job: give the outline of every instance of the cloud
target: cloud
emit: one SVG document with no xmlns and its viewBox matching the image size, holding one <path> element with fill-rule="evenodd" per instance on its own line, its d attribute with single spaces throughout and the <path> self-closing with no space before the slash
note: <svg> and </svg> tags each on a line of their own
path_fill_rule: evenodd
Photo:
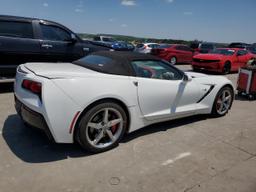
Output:
<svg viewBox="0 0 256 192">
<path fill-rule="evenodd" d="M 83 10 L 84 6 L 83 1 L 80 0 L 76 6 L 75 11 L 75 12 L 80 13 L 84 12 L 84 8 Z"/>
<path fill-rule="evenodd" d="M 193 13 L 191 12 L 183 12 L 184 15 L 193 15 Z"/>
<path fill-rule="evenodd" d="M 126 28 L 124 27 L 128 27 L 128 25 L 126 24 L 121 24 L 121 27 Z"/>
<path fill-rule="evenodd" d="M 44 8 L 45 7 L 48 7 L 49 5 L 49 4 L 45 2 L 46 3 L 43 3 Z"/>
<path fill-rule="evenodd" d="M 167 3 L 173 3 L 175 1 L 173 0 L 166 0 Z"/>
<path fill-rule="evenodd" d="M 135 0 L 122 0 L 121 3 L 122 5 L 127 6 L 135 6 L 136 4 Z"/>
<path fill-rule="evenodd" d="M 112 22 L 116 21 L 115 20 L 114 18 L 111 18 L 107 21 Z"/>
<path fill-rule="evenodd" d="M 77 5 L 78 8 L 82 8 L 84 5 L 83 1 L 80 0 Z"/>
<path fill-rule="evenodd" d="M 78 8 L 77 9 L 76 7 L 75 12 L 80 13 L 81 13 L 85 10 Z"/>
</svg>

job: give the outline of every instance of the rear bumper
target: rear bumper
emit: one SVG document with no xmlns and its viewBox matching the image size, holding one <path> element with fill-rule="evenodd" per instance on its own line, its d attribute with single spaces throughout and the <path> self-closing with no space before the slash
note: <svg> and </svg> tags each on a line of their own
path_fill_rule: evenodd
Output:
<svg viewBox="0 0 256 192">
<path fill-rule="evenodd" d="M 50 140 L 55 142 L 55 141 L 43 116 L 39 113 L 34 111 L 26 106 L 15 97 L 15 108 L 17 112 L 23 121 L 32 127 L 39 129 L 45 132 L 45 133 L 49 139 Z"/>
</svg>

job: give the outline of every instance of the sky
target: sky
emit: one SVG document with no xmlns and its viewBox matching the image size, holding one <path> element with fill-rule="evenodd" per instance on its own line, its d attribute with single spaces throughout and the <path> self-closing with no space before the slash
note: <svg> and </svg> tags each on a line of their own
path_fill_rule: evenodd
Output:
<svg viewBox="0 0 256 192">
<path fill-rule="evenodd" d="M 224 43 L 237 42 L 256 43 L 256 0 L 0 0 L 0 15 L 10 15 L 32 17 L 51 20 L 58 22 L 68 27 L 75 32 L 84 33 L 91 33 L 95 34 L 99 33 L 127 35 L 150 38 L 165 38 L 191 40 L 200 40 L 212 42 L 220 42 Z"/>
</svg>

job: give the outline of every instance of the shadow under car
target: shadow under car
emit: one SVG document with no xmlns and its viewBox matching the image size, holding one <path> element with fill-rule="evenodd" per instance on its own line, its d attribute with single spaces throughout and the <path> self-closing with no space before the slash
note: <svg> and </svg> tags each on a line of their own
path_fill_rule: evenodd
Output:
<svg viewBox="0 0 256 192">
<path fill-rule="evenodd" d="M 93 154 L 84 150 L 77 144 L 58 144 L 50 142 L 45 134 L 41 131 L 37 129 L 25 126 L 19 116 L 15 114 L 8 117 L 4 123 L 2 134 L 3 137 L 12 152 L 19 158 L 25 162 L 32 163 L 40 163 L 57 161 L 69 158 L 85 157 Z M 160 131 L 164 131 L 181 126 L 206 119 L 209 116 L 203 115 L 198 116 L 194 116 L 151 125 L 138 130 L 128 134 L 122 139 L 121 143 L 126 143 L 143 135 L 153 134 Z"/>
</svg>

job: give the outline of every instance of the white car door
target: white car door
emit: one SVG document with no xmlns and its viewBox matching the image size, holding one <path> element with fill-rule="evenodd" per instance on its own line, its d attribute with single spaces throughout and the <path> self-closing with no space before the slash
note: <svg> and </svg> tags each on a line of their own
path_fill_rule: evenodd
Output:
<svg viewBox="0 0 256 192">
<path fill-rule="evenodd" d="M 137 83 L 137 89 L 138 99 L 141 111 L 144 117 L 149 120 L 165 119 L 172 118 L 189 115 L 195 113 L 196 107 L 196 102 L 200 99 L 199 88 L 194 81 L 184 81 L 183 79 L 184 75 L 181 71 L 170 65 L 163 62 L 157 61 L 133 61 L 132 64 L 137 75 L 136 79 Z"/>
</svg>

